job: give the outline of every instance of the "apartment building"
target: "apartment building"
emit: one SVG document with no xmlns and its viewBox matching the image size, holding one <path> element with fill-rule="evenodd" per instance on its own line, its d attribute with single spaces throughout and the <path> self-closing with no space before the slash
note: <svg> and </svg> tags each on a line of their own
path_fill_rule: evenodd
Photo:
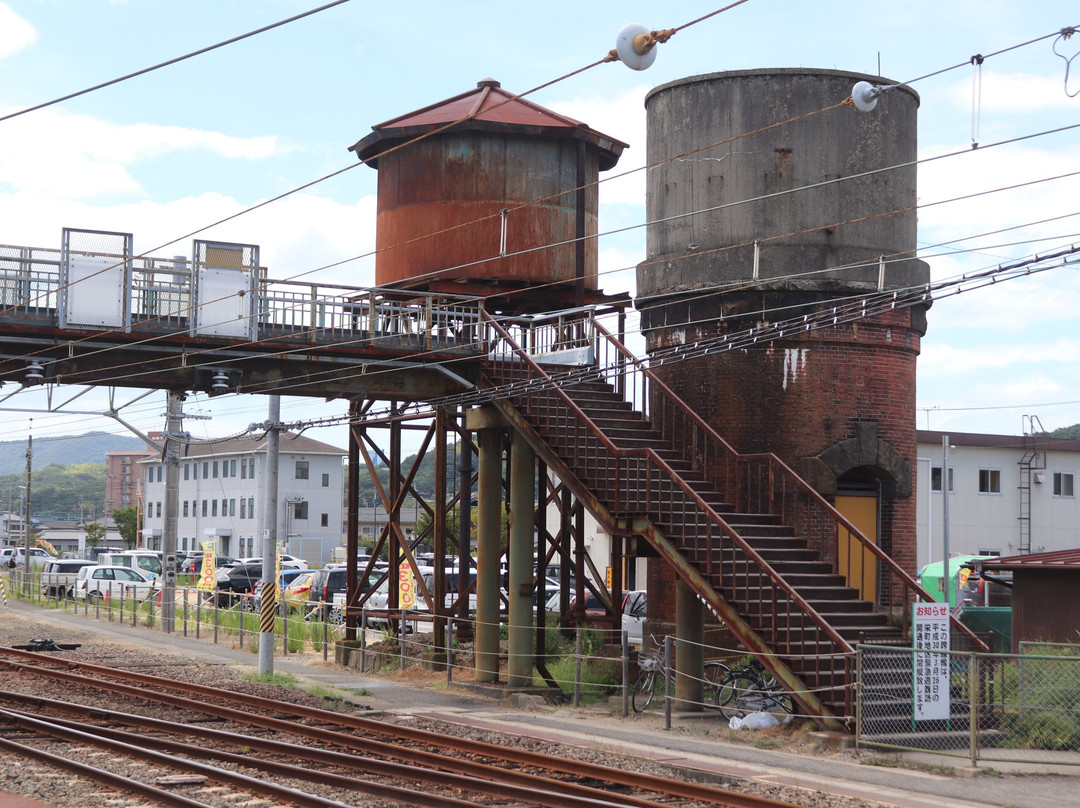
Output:
<svg viewBox="0 0 1080 808">
<path fill-rule="evenodd" d="M 262 540 L 268 529 L 265 494 L 266 438 L 262 437 L 191 445 L 181 461 L 180 468 L 177 550 L 190 552 L 201 549 L 202 542 L 213 542 L 218 553 L 238 557 L 263 555 Z M 289 554 L 302 557 L 313 565 L 327 562 L 342 536 L 343 459 L 348 452 L 304 436 L 285 432 L 279 438 L 277 536 Z M 161 549 L 165 493 L 165 469 L 160 457 L 151 457 L 141 461 L 144 496 L 142 531 L 143 544 L 150 549 Z"/>
</svg>

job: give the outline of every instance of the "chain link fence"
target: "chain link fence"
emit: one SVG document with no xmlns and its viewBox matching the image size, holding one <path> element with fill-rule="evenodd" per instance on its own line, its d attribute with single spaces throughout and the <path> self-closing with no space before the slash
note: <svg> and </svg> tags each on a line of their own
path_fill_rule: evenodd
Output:
<svg viewBox="0 0 1080 808">
<path fill-rule="evenodd" d="M 1018 654 L 989 654 L 862 645 L 858 650 L 858 688 L 856 706 L 856 732 L 859 745 L 898 750 L 916 750 L 969 758 L 971 762 L 1012 761 L 1080 765 L 1080 645 L 1022 643 Z"/>
</svg>

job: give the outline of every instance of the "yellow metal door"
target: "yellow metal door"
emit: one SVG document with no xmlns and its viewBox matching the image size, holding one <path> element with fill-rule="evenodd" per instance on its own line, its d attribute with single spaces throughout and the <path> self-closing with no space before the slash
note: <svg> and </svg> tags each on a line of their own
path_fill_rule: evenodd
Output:
<svg viewBox="0 0 1080 808">
<path fill-rule="evenodd" d="M 838 526 L 838 566 L 840 574 L 845 576 L 848 585 L 858 590 L 861 599 L 876 603 L 877 599 L 877 558 L 868 550 L 844 528 Z M 877 496 L 849 496 L 837 495 L 836 508 L 872 543 L 877 544 L 878 500 Z"/>
</svg>

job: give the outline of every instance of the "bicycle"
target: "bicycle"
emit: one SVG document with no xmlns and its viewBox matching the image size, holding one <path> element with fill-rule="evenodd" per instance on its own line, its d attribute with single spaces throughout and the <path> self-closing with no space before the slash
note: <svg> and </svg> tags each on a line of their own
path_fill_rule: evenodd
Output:
<svg viewBox="0 0 1080 808">
<path fill-rule="evenodd" d="M 635 712 L 643 712 L 651 703 L 655 694 L 657 681 L 662 675 L 666 685 L 666 692 L 673 692 L 673 683 L 670 671 L 666 670 L 663 659 L 663 645 L 653 637 L 654 650 L 639 657 L 639 674 L 633 686 L 631 694 L 631 704 Z M 713 660 L 704 663 L 704 705 L 710 708 L 716 701 L 715 692 L 731 670 L 723 663 Z"/>
<path fill-rule="evenodd" d="M 795 714 L 795 704 L 791 696 L 757 659 L 753 659 L 744 665 L 733 669 L 725 677 L 717 691 L 717 706 L 726 718 L 741 717 L 753 712 L 783 712 L 789 714 Z"/>
</svg>

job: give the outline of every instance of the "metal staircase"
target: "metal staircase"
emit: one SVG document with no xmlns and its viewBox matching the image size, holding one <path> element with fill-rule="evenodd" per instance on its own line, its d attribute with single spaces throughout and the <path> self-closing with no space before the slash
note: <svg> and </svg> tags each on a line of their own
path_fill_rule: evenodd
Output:
<svg viewBox="0 0 1080 808">
<path fill-rule="evenodd" d="M 492 388 L 491 401 L 611 533 L 642 536 L 796 698 L 805 712 L 826 726 L 840 727 L 853 715 L 854 645 L 862 638 L 882 645 L 904 639 L 911 601 L 933 599 L 903 570 L 778 458 L 772 454 L 740 455 L 597 322 L 587 315 L 571 329 L 563 317 L 510 321 L 485 316 L 486 376 Z M 878 560 L 880 603 L 863 602 L 837 571 L 840 552 L 870 553 Z M 588 358 L 581 366 L 554 365 L 571 353 Z M 846 530 L 855 539 L 841 552 L 837 529 Z M 954 620 L 954 629 L 981 647 L 982 643 Z"/>
</svg>

